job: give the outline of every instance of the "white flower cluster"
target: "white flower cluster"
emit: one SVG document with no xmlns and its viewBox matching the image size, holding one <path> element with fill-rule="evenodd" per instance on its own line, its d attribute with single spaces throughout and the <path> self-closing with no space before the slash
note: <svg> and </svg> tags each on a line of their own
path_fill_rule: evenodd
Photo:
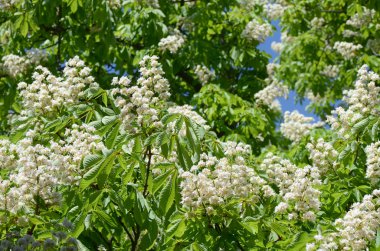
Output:
<svg viewBox="0 0 380 251">
<path fill-rule="evenodd" d="M 267 73 L 270 78 L 273 78 L 274 75 L 276 70 L 279 66 L 279 64 L 275 63 L 268 63 L 266 66 Z"/>
<path fill-rule="evenodd" d="M 344 38 L 345 37 L 352 37 L 359 36 L 362 35 L 358 32 L 357 32 L 350 30 L 344 30 L 342 34 Z"/>
<path fill-rule="evenodd" d="M 245 28 L 242 34 L 243 37 L 250 41 L 255 40 L 260 42 L 264 42 L 266 38 L 270 36 L 272 32 L 272 26 L 268 23 L 264 21 L 265 22 L 261 23 L 256 19 L 254 19 L 248 23 Z"/>
<path fill-rule="evenodd" d="M 380 227 L 380 190 L 375 190 L 370 194 L 364 196 L 362 202 L 354 203 L 350 209 L 343 218 L 337 219 L 334 224 L 337 230 L 324 236 L 320 234 L 314 237 L 316 241 L 315 243 L 311 243 L 307 245 L 307 251 L 322 250 L 350 250 L 355 251 L 368 250 L 367 243 L 375 238 L 377 229 Z"/>
<path fill-rule="evenodd" d="M 271 81 L 271 83 L 263 89 L 258 92 L 254 95 L 254 99 L 255 98 L 257 103 L 260 104 L 267 106 L 271 109 L 274 110 L 281 111 L 281 105 L 277 98 L 280 97 L 287 97 L 289 90 L 288 92 L 288 87 L 279 82 L 279 81 L 273 77 L 272 82 L 271 79 L 267 79 L 267 82 Z"/>
<path fill-rule="evenodd" d="M 284 46 L 285 45 L 281 42 L 279 42 L 273 41 L 271 44 L 271 49 L 276 52 L 279 53 L 283 50 Z"/>
<path fill-rule="evenodd" d="M 265 12 L 268 17 L 270 20 L 274 20 L 279 18 L 282 17 L 287 8 L 288 7 L 284 5 L 279 3 L 269 3 L 265 5 Z"/>
<path fill-rule="evenodd" d="M 273 155 L 273 153 L 268 153 L 265 157 L 260 166 L 261 170 L 265 171 L 268 176 L 270 182 L 274 184 L 279 188 L 279 192 L 280 196 L 284 196 L 289 190 L 289 188 L 293 183 L 293 175 L 298 168 L 288 160 L 277 156 Z"/>
<path fill-rule="evenodd" d="M 32 77 L 35 80 L 29 85 L 24 82 L 18 83 L 18 88 L 20 91 L 20 95 L 22 98 L 22 104 L 24 108 L 20 115 L 29 116 L 45 114 L 46 115 L 64 106 L 70 105 L 78 103 L 83 91 L 87 87 L 96 87 L 99 85 L 94 82 L 94 78 L 90 74 L 91 69 L 85 66 L 83 61 L 81 61 L 77 56 L 68 61 L 66 66 L 63 71 L 64 73 L 64 78 L 54 76 L 47 68 L 40 66 L 37 67 Z"/>
<path fill-rule="evenodd" d="M 3 64 L 2 65 L 3 70 L 8 74 L 13 77 L 15 77 L 26 72 L 33 65 L 37 65 L 42 61 L 46 59 L 46 53 L 43 51 L 35 49 L 34 49 L 27 51 L 27 52 L 25 56 L 20 56 L 12 54 L 7 55 L 2 57 Z"/>
<path fill-rule="evenodd" d="M 2 65 L 3 68 L 6 73 L 13 77 L 15 77 L 18 75 L 26 72 L 29 66 L 29 64 L 26 58 L 16 55 L 11 54 L 2 57 L 2 61 L 4 62 Z"/>
<path fill-rule="evenodd" d="M 14 6 L 15 5 L 16 5 L 21 1 L 19 0 L 0 0 L 0 8 L 1 10 L 8 9 Z"/>
<path fill-rule="evenodd" d="M 85 170 L 80 170 L 80 164 L 83 158 L 96 150 L 101 150 L 105 149 L 104 145 L 100 141 L 101 138 L 93 133 L 95 129 L 87 125 L 73 125 L 72 129 L 68 129 L 65 133 L 65 140 L 56 141 L 50 141 L 48 146 L 35 143 L 31 137 L 27 137 L 14 144 L 2 139 L 0 150 L 0 157 L 7 161 L 0 162 L 0 169 L 8 169 L 10 174 L 7 180 L 0 180 L 0 209 L 15 213 L 21 209 L 25 208 L 34 209 L 33 205 L 37 196 L 44 200 L 47 205 L 60 203 L 60 195 L 57 191 L 57 186 L 62 185 L 77 184 Z"/>
<path fill-rule="evenodd" d="M 321 184 L 319 177 L 319 170 L 315 167 L 307 166 L 303 168 L 299 168 L 293 164 L 288 160 L 275 156 L 271 153 L 268 153 L 260 166 L 260 169 L 266 172 L 270 182 L 275 184 L 279 189 L 279 194 L 283 201 L 278 204 L 275 209 L 275 213 L 281 213 L 289 212 L 288 217 L 290 220 L 300 218 L 304 221 L 315 221 L 316 217 L 315 212 L 318 212 L 321 204 L 319 198 L 321 192 L 313 187 Z"/>
<path fill-rule="evenodd" d="M 322 28 L 325 22 L 324 18 L 320 17 L 322 18 L 315 17 L 311 20 L 310 24 L 313 29 L 318 29 Z"/>
<path fill-rule="evenodd" d="M 258 200 L 263 190 L 272 190 L 264 184 L 267 183 L 257 175 L 253 169 L 243 164 L 232 163 L 226 158 L 219 159 L 213 156 L 202 154 L 199 162 L 188 171 L 182 172 L 180 176 L 182 179 L 181 185 L 180 183 L 182 199 L 181 203 L 186 207 L 193 211 L 202 208 L 209 214 L 213 214 L 216 208 L 233 200 L 240 199 L 254 203 Z"/>
<path fill-rule="evenodd" d="M 323 71 L 319 72 L 323 75 L 330 78 L 336 78 L 338 76 L 339 72 L 339 66 L 337 65 L 328 65 L 324 67 Z"/>
<path fill-rule="evenodd" d="M 176 30 L 174 35 L 170 35 L 166 37 L 161 39 L 158 44 L 158 46 L 160 51 L 170 51 L 170 53 L 174 54 L 182 47 L 185 42 L 184 36 L 177 30 Z"/>
<path fill-rule="evenodd" d="M 324 123 L 320 122 L 312 124 L 311 123 L 314 119 L 311 117 L 306 117 L 298 112 L 299 111 L 294 111 L 290 113 L 289 111 L 286 111 L 284 115 L 284 121 L 280 126 L 280 130 L 283 135 L 295 143 L 300 141 L 304 136 L 308 135 L 313 128 L 320 127 L 324 125 Z"/>
<path fill-rule="evenodd" d="M 347 60 L 351 59 L 355 57 L 357 53 L 357 51 L 363 48 L 361 44 L 356 45 L 352 43 L 348 42 L 335 42 L 334 46 L 333 47 L 338 53 L 342 55 L 343 58 Z"/>
<path fill-rule="evenodd" d="M 144 5 L 144 4 L 148 6 L 153 8 L 158 9 L 160 8 L 159 1 L 157 0 L 134 0 L 137 1 L 139 3 Z"/>
<path fill-rule="evenodd" d="M 314 166 L 318 168 L 321 175 L 322 175 L 328 172 L 331 168 L 336 168 L 337 164 L 336 160 L 338 156 L 338 153 L 329 142 L 325 142 L 323 138 L 318 138 L 317 142 L 308 143 L 306 147 L 308 150 L 310 154 L 310 159 L 311 159 Z"/>
<path fill-rule="evenodd" d="M 366 166 L 367 164 L 366 176 L 369 180 L 370 179 L 373 184 L 377 184 L 380 180 L 380 142 L 375 142 L 377 143 L 372 143 L 371 145 L 367 146 L 365 150 L 367 157 Z"/>
<path fill-rule="evenodd" d="M 244 163 L 245 162 L 244 158 L 245 156 L 249 156 L 252 152 L 251 146 L 247 144 L 240 142 L 239 143 L 234 141 L 229 141 L 225 142 L 221 142 L 221 144 L 223 148 L 225 156 L 230 158 L 239 159 L 240 159 L 240 163 Z"/>
<path fill-rule="evenodd" d="M 108 2 L 107 3 L 110 8 L 114 10 L 119 9 L 122 7 L 122 3 L 121 0 L 108 0 Z"/>
<path fill-rule="evenodd" d="M 346 24 L 358 29 L 362 28 L 364 26 L 368 25 L 372 20 L 376 13 L 376 11 L 372 9 L 367 9 L 367 8 L 363 6 L 363 9 L 361 14 L 357 13 L 355 14 L 346 21 Z"/>
<path fill-rule="evenodd" d="M 121 110 L 120 117 L 122 118 L 122 122 L 125 128 L 129 127 L 136 118 L 139 124 L 146 123 L 155 126 L 161 126 L 161 123 L 158 119 L 158 110 L 170 96 L 169 87 L 170 89 L 169 82 L 163 77 L 164 73 L 158 61 L 158 57 L 156 56 L 148 57 L 150 56 L 145 56 L 140 63 L 140 71 L 141 75 L 135 86 L 130 85 L 131 81 L 126 77 L 114 78 L 111 84 L 115 86 L 111 91 L 112 95 L 116 95 L 115 104 Z"/>
<path fill-rule="evenodd" d="M 197 65 L 194 70 L 194 71 L 202 85 L 209 83 L 209 81 L 215 78 L 215 74 L 214 72 L 209 70 L 207 67 L 199 65 Z"/>
<path fill-rule="evenodd" d="M 323 96 L 322 98 L 319 93 L 315 95 L 314 94 L 312 91 L 307 91 L 306 93 L 306 97 L 313 103 L 321 103 L 325 101 L 326 100 Z"/>
<path fill-rule="evenodd" d="M 332 114 L 337 116 L 328 116 L 327 119 L 331 126 L 333 130 L 338 130 L 338 134 L 347 139 L 350 135 L 351 130 L 356 123 L 372 114 L 376 114 L 376 110 L 375 107 L 380 103 L 379 96 L 380 92 L 380 88 L 376 86 L 375 82 L 380 80 L 379 75 L 371 71 L 369 71 L 367 65 L 363 65 L 358 72 L 358 78 L 355 84 L 355 88 L 351 90 L 344 92 L 345 96 L 343 99 L 348 105 L 348 109 L 346 111 L 343 107 L 339 107 L 332 111 Z"/>
</svg>

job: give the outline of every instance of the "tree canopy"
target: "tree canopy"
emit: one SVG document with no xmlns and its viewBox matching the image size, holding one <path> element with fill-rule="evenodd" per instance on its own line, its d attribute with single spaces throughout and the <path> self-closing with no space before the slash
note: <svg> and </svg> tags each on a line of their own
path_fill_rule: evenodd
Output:
<svg viewBox="0 0 380 251">
<path fill-rule="evenodd" d="M 323 250 L 376 250 L 380 248 L 380 130 L 380 2 L 376 0 L 138 0 L 0 0 L 0 145 L 0 250 Z M 282 111 L 278 98 L 287 96 L 290 90 L 296 93 L 298 102 L 311 101 L 308 109 L 321 118 L 319 122 L 296 111 Z M 274 20 L 279 20 L 282 41 L 271 44 L 280 55 L 270 63 L 270 55 L 257 48 L 275 31 Z"/>
</svg>

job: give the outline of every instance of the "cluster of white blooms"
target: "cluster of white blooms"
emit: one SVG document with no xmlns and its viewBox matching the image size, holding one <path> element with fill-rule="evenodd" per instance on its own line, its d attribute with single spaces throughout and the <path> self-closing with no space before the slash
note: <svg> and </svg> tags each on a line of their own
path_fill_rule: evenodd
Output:
<svg viewBox="0 0 380 251">
<path fill-rule="evenodd" d="M 248 23 L 245 28 L 242 34 L 243 37 L 250 41 L 255 40 L 260 42 L 264 42 L 266 38 L 270 36 L 272 32 L 272 26 L 268 23 L 264 21 L 263 23 L 260 22 L 256 19 L 254 19 Z"/>
<path fill-rule="evenodd" d="M 234 141 L 229 141 L 225 142 L 221 142 L 221 144 L 223 148 L 225 156 L 241 160 L 240 163 L 244 163 L 244 156 L 248 156 L 252 153 L 251 146 L 247 144 L 240 142 L 239 143 Z"/>
<path fill-rule="evenodd" d="M 279 66 L 279 64 L 275 63 L 269 63 L 266 65 L 267 75 L 268 73 L 269 77 L 273 77 L 274 74 L 276 70 Z"/>
<path fill-rule="evenodd" d="M 314 166 L 318 168 L 321 175 L 326 173 L 332 168 L 336 168 L 337 164 L 336 160 L 338 156 L 338 153 L 329 142 L 325 142 L 323 138 L 318 138 L 317 142 L 308 143 L 306 147 L 308 150 L 310 154 L 310 159 L 311 159 Z"/>
<path fill-rule="evenodd" d="M 94 78 L 90 74 L 91 70 L 87 67 L 85 67 L 84 62 L 79 59 L 79 57 L 75 57 L 68 61 L 63 71 L 64 73 L 64 78 L 54 76 L 48 69 L 41 66 L 38 66 L 32 77 L 34 81 L 29 85 L 24 82 L 19 83 L 18 86 L 24 109 L 21 114 L 22 115 L 27 116 L 45 114 L 45 115 L 55 111 L 63 106 L 70 105 L 78 103 L 85 87 L 96 87 L 99 85 L 94 82 Z"/>
<path fill-rule="evenodd" d="M 34 65 L 38 65 L 39 64 L 47 59 L 47 56 L 46 51 L 37 49 L 32 48 L 34 49 L 31 49 L 26 52 L 26 56 L 25 56 L 30 63 Z"/>
<path fill-rule="evenodd" d="M 279 192 L 280 196 L 284 196 L 288 191 L 293 182 L 293 175 L 298 168 L 288 160 L 282 158 L 278 156 L 273 155 L 273 153 L 268 153 L 265 157 L 263 161 L 260 166 L 261 170 L 265 171 L 268 176 L 270 182 L 275 184 L 279 188 Z"/>
<path fill-rule="evenodd" d="M 352 43 L 348 42 L 335 42 L 334 46 L 332 47 L 340 54 L 341 54 L 344 59 L 348 60 L 354 58 L 357 53 L 357 51 L 363 48 L 361 44 L 356 45 Z"/>
<path fill-rule="evenodd" d="M 315 221 L 316 217 L 315 212 L 318 212 L 321 204 L 319 198 L 321 192 L 313 187 L 316 186 L 321 185 L 321 182 L 319 178 L 319 171 L 316 167 L 306 166 L 303 168 L 298 168 L 294 174 L 294 181 L 290 187 L 288 192 L 283 197 L 285 202 L 289 205 L 293 205 L 294 211 L 288 215 L 289 219 L 296 219 L 300 216 L 302 220 L 307 221 Z"/>
<path fill-rule="evenodd" d="M 312 91 L 307 91 L 306 93 L 306 97 L 313 103 L 320 103 L 325 101 L 326 100 L 323 96 L 322 98 L 319 93 L 315 95 Z"/>
<path fill-rule="evenodd" d="M 307 251 L 322 250 L 350 250 L 355 251 L 368 250 L 367 244 L 376 237 L 376 232 L 380 225 L 380 190 L 375 190 L 370 194 L 364 196 L 362 202 L 354 203 L 349 211 L 345 215 L 343 218 L 337 219 L 334 223 L 336 231 L 327 233 L 325 236 L 319 234 L 314 237 L 316 241 L 315 243 L 311 243 L 307 245 Z"/>
<path fill-rule="evenodd" d="M 260 169 L 266 172 L 270 182 L 275 184 L 279 189 L 279 194 L 283 201 L 278 204 L 275 209 L 275 213 L 282 213 L 289 212 L 288 217 L 290 220 L 300 218 L 304 221 L 315 221 L 316 217 L 315 212 L 318 212 L 321 204 L 319 198 L 321 192 L 313 187 L 321 184 L 319 177 L 319 170 L 315 167 L 307 166 L 303 168 L 299 168 L 293 164 L 288 160 L 275 156 L 271 153 L 268 153 L 260 166 Z"/>
<path fill-rule="evenodd" d="M 15 5 L 16 5 L 21 1 L 19 0 L 0 0 L 0 9 L 7 9 L 11 8 Z"/>
<path fill-rule="evenodd" d="M 279 3 L 269 3 L 265 5 L 265 12 L 269 19 L 274 20 L 279 18 L 282 17 L 287 8 L 288 7 L 284 5 Z"/>
<path fill-rule="evenodd" d="M 5 72 L 11 76 L 14 77 L 18 75 L 26 72 L 29 66 L 29 64 L 28 60 L 24 57 L 12 54 L 4 56 L 2 58 L 3 63 L 2 66 Z"/>
<path fill-rule="evenodd" d="M 175 30 L 175 34 L 174 35 L 170 35 L 166 37 L 161 39 L 158 44 L 159 50 L 164 51 L 170 51 L 170 53 L 174 54 L 182 47 L 185 42 L 184 36 L 177 30 Z"/>
<path fill-rule="evenodd" d="M 7 55 L 2 57 L 3 64 L 2 65 L 3 70 L 8 74 L 13 77 L 15 77 L 26 72 L 32 65 L 36 65 L 40 63 L 42 61 L 46 59 L 46 53 L 43 51 L 35 49 L 28 50 L 25 56 L 20 56 L 12 54 Z"/>
<path fill-rule="evenodd" d="M 209 81 L 215 78 L 215 74 L 214 72 L 209 70 L 207 67 L 199 65 L 197 65 L 194 70 L 194 71 L 202 85 L 209 83 Z"/>
<path fill-rule="evenodd" d="M 23 208 L 33 207 L 36 197 L 39 196 L 47 204 L 56 204 L 60 202 L 60 195 L 55 188 L 60 185 L 77 184 L 82 175 L 86 170 L 80 169 L 80 164 L 83 158 L 93 152 L 105 149 L 100 137 L 93 134 L 94 128 L 87 125 L 73 125 L 71 129 L 67 129 L 65 133 L 65 140 L 56 141 L 50 141 L 48 147 L 34 142 L 33 138 L 27 137 L 14 144 L 2 139 L 0 150 L 0 157 L 6 161 L 0 162 L 0 169 L 8 169 L 10 173 L 7 180 L 0 180 L 0 209 L 9 211 L 14 213 Z"/>
<path fill-rule="evenodd" d="M 344 38 L 345 37 L 351 37 L 360 36 L 360 34 L 361 33 L 350 30 L 344 30 L 342 34 Z"/>
<path fill-rule="evenodd" d="M 108 0 L 108 2 L 107 2 L 109 7 L 114 10 L 119 9 L 120 9 L 122 5 L 121 0 Z"/>
<path fill-rule="evenodd" d="M 116 86 L 111 91 L 112 95 L 116 95 L 115 104 L 121 111 L 120 116 L 122 118 L 122 122 L 125 128 L 130 126 L 132 122 L 136 119 L 139 124 L 146 123 L 155 126 L 161 126 L 161 123 L 158 119 L 158 110 L 170 96 L 169 87 L 170 89 L 169 82 L 163 77 L 164 73 L 158 61 L 158 56 L 144 56 L 140 63 L 140 71 L 141 75 L 134 86 L 130 85 L 131 81 L 126 77 L 122 77 L 119 79 L 115 77 L 112 81 L 112 85 Z"/>
<path fill-rule="evenodd" d="M 323 75 L 330 78 L 336 78 L 338 76 L 339 72 L 339 66 L 337 65 L 328 65 L 324 67 L 323 71 L 319 72 Z"/>
<path fill-rule="evenodd" d="M 315 124 L 310 123 L 314 120 L 312 117 L 306 117 L 298 112 L 299 111 L 294 111 L 290 113 L 289 111 L 286 111 L 284 115 L 284 121 L 280 126 L 280 130 L 283 135 L 287 138 L 296 143 L 300 141 L 304 136 L 308 135 L 313 128 L 320 127 L 324 125 L 324 123 L 323 122 L 313 123 Z"/>
<path fill-rule="evenodd" d="M 271 49 L 276 52 L 279 53 L 283 50 L 284 46 L 282 42 L 278 42 L 274 41 L 271 44 Z"/>
<path fill-rule="evenodd" d="M 376 11 L 372 9 L 367 9 L 367 8 L 363 6 L 362 14 L 361 12 L 360 14 L 358 13 L 354 14 L 350 19 L 346 21 L 346 24 L 359 29 L 364 26 L 365 26 L 371 22 L 376 13 Z"/>
<path fill-rule="evenodd" d="M 186 116 L 202 127 L 206 130 L 210 130 L 210 126 L 207 125 L 207 121 L 195 111 L 192 109 L 194 108 L 189 105 L 182 105 L 184 106 L 179 106 L 169 107 L 168 109 L 168 113 L 171 114 L 180 114 Z M 187 135 L 186 134 L 186 128 L 184 123 L 181 128 L 179 134 L 183 136 Z M 170 131 L 174 131 L 175 126 L 175 122 L 170 122 L 167 126 L 172 130 Z"/>
<path fill-rule="evenodd" d="M 329 121 L 333 130 L 337 130 L 338 134 L 347 139 L 350 135 L 351 130 L 356 123 L 372 114 L 376 114 L 376 110 L 375 107 L 380 103 L 379 96 L 380 92 L 380 88 L 376 86 L 376 81 L 380 80 L 379 75 L 371 71 L 369 71 L 367 65 L 363 65 L 358 72 L 358 78 L 355 84 L 355 88 L 351 90 L 344 92 L 345 96 L 343 99 L 348 105 L 348 109 L 346 111 L 343 107 L 339 107 L 332 111 L 332 114 L 337 116 L 328 116 L 327 120 Z"/>
<path fill-rule="evenodd" d="M 232 200 L 239 199 L 243 199 L 252 203 L 258 202 L 257 201 L 264 190 L 271 190 L 264 180 L 257 175 L 253 169 L 243 164 L 237 163 L 230 163 L 229 159 L 225 157 L 220 159 L 213 156 L 202 154 L 199 162 L 190 169 L 190 171 L 185 171 L 180 174 L 182 180 L 180 185 L 182 198 L 181 203 L 186 207 L 194 211 L 202 207 L 208 214 L 212 214 L 218 206 L 225 204 Z"/>
<path fill-rule="evenodd" d="M 271 44 L 271 49 L 276 52 L 279 53 L 283 50 L 286 45 L 291 43 L 293 41 L 293 37 L 288 35 L 286 31 L 285 32 L 281 32 L 281 42 L 279 42 L 273 41 Z"/>
<path fill-rule="evenodd" d="M 263 89 L 258 92 L 254 95 L 255 98 L 257 103 L 260 104 L 267 106 L 271 109 L 281 111 L 281 106 L 277 98 L 280 97 L 287 97 L 289 90 L 288 92 L 288 87 L 284 85 L 277 80 L 273 78 L 272 81 L 269 79 L 266 80 L 271 81 L 271 83 Z"/>
<path fill-rule="evenodd" d="M 371 145 L 367 146 L 365 150 L 367 157 L 366 166 L 367 164 L 366 176 L 369 180 L 370 179 L 373 184 L 377 184 L 380 180 L 380 142 L 375 142 L 377 143 L 372 143 Z"/>
<path fill-rule="evenodd" d="M 324 24 L 325 22 L 324 18 L 321 18 L 315 17 L 311 20 L 310 24 L 312 28 L 317 29 L 321 28 Z"/>
</svg>

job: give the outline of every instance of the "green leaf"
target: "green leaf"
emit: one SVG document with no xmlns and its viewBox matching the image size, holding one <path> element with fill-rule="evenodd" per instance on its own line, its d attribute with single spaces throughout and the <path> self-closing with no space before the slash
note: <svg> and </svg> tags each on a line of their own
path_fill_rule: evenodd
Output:
<svg viewBox="0 0 380 251">
<path fill-rule="evenodd" d="M 112 218 L 110 214 L 106 214 L 104 211 L 100 210 L 95 210 L 94 212 L 102 221 L 104 223 L 108 225 L 112 228 L 117 228 L 119 225 L 115 219 Z"/>
<path fill-rule="evenodd" d="M 22 36 L 26 37 L 28 33 L 28 21 L 24 18 L 22 22 L 21 21 L 20 29 Z"/>
<path fill-rule="evenodd" d="M 364 130 L 365 127 L 369 124 L 370 120 L 369 118 L 366 118 L 358 122 L 354 125 L 352 129 L 354 131 L 352 132 L 358 133 Z"/>
<path fill-rule="evenodd" d="M 165 215 L 168 211 L 172 205 L 174 201 L 175 189 L 175 182 L 171 181 L 173 180 L 171 179 L 167 182 L 165 186 L 160 193 L 159 198 L 159 207 L 164 214 Z"/>
<path fill-rule="evenodd" d="M 175 120 L 177 118 L 181 116 L 180 114 L 168 114 L 164 116 L 161 120 L 164 125 L 166 125 L 171 122 Z"/>
<path fill-rule="evenodd" d="M 103 156 L 95 154 L 91 155 L 88 155 L 84 157 L 83 162 L 83 166 L 86 170 L 87 169 L 93 166 L 98 163 L 99 163 L 99 162 L 103 157 Z"/>
<path fill-rule="evenodd" d="M 113 163 L 116 157 L 116 152 L 114 152 L 111 154 L 100 163 L 102 164 L 99 164 L 90 169 L 83 177 L 80 184 L 80 188 L 83 190 L 93 183 L 94 181 L 98 176 L 100 172 L 102 172 L 103 169 L 106 169 L 106 173 L 108 174 L 113 165 Z"/>
<path fill-rule="evenodd" d="M 105 140 L 105 144 L 108 149 L 112 149 L 114 147 L 116 140 L 116 138 L 119 132 L 120 124 L 121 123 L 117 123 L 113 128 L 106 138 Z"/>
</svg>

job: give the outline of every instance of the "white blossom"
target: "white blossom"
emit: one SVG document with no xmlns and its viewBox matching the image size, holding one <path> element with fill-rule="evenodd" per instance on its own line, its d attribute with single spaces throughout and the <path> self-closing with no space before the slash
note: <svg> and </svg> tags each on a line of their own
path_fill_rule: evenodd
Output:
<svg viewBox="0 0 380 251">
<path fill-rule="evenodd" d="M 47 68 L 40 66 L 37 67 L 32 77 L 34 81 L 29 85 L 24 82 L 19 83 L 18 86 L 24 109 L 21 113 L 21 115 L 29 116 L 38 115 L 47 115 L 57 110 L 62 107 L 79 103 L 79 101 L 86 87 L 96 87 L 99 85 L 94 82 L 94 78 L 90 74 L 90 69 L 84 66 L 84 62 L 82 61 L 77 56 L 68 61 L 63 71 L 64 75 L 63 78 L 54 76 Z"/>
<path fill-rule="evenodd" d="M 338 153 L 329 142 L 325 142 L 323 138 L 318 138 L 318 140 L 311 143 L 308 143 L 306 147 L 308 150 L 310 154 L 310 159 L 311 159 L 314 166 L 318 168 L 321 175 L 326 173 L 332 168 L 336 168 L 337 164 L 336 160 L 338 156 Z"/>
<path fill-rule="evenodd" d="M 358 72 L 358 78 L 355 84 L 355 88 L 351 90 L 343 92 L 345 95 L 343 99 L 348 105 L 348 109 L 346 110 L 342 107 L 337 108 L 331 113 L 336 116 L 328 116 L 327 119 L 331 126 L 333 130 L 336 130 L 338 134 L 342 137 L 346 138 L 350 137 L 351 130 L 356 123 L 372 114 L 372 115 L 376 115 L 376 107 L 380 102 L 378 98 L 380 92 L 380 88 L 376 86 L 375 82 L 380 79 L 379 75 L 378 75 L 373 72 L 369 71 L 367 65 L 363 65 Z"/>
<path fill-rule="evenodd" d="M 348 42 L 335 42 L 334 46 L 333 48 L 340 54 L 341 54 L 344 59 L 348 60 L 354 58 L 357 54 L 358 51 L 363 48 L 361 44 L 356 45 L 352 43 Z"/>
<path fill-rule="evenodd" d="M 289 111 L 286 111 L 284 115 L 284 121 L 280 126 L 280 130 L 283 135 L 287 138 L 294 142 L 299 142 L 304 136 L 308 135 L 313 128 L 320 127 L 324 125 L 324 123 L 323 122 L 313 123 L 315 124 L 310 123 L 314 120 L 312 117 L 306 117 L 298 112 L 299 111 L 294 111 L 290 113 Z"/>
<path fill-rule="evenodd" d="M 65 133 L 65 139 L 58 141 L 50 141 L 47 146 L 34 142 L 33 138 L 27 137 L 14 144 L 11 144 L 3 141 L 0 150 L 0 154 L 1 158 L 8 155 L 12 156 L 12 162 L 1 162 L 1 169 L 7 168 L 10 172 L 7 180 L 0 180 L 0 209 L 15 213 L 23 208 L 34 209 L 35 202 L 37 196 L 44 200 L 46 205 L 52 205 L 60 203 L 61 196 L 57 191 L 57 187 L 61 185 L 77 185 L 86 170 L 80 168 L 80 164 L 83 158 L 95 151 L 99 151 L 105 149 L 104 145 L 100 141 L 100 137 L 93 134 L 94 128 L 85 124 L 80 126 L 74 124 L 71 129 L 67 129 Z"/>
<path fill-rule="evenodd" d="M 158 44 L 159 50 L 164 51 L 169 51 L 171 52 L 169 53 L 176 54 L 178 50 L 182 47 L 185 42 L 184 36 L 177 30 L 176 30 L 174 35 L 170 35 L 166 37 L 161 39 Z"/>
<path fill-rule="evenodd" d="M 367 9 L 367 8 L 363 6 L 362 9 L 363 7 L 362 13 L 356 13 L 352 16 L 346 22 L 346 24 L 358 29 L 369 24 L 372 20 L 376 13 L 376 11 L 372 9 Z"/>
<path fill-rule="evenodd" d="M 111 84 L 115 86 L 111 91 L 112 95 L 116 95 L 115 104 L 121 110 L 120 115 L 123 124 L 125 128 L 130 127 L 132 122 L 136 119 L 138 124 L 144 123 L 155 126 L 161 126 L 161 123 L 158 118 L 158 109 L 163 107 L 165 101 L 170 97 L 169 87 L 169 82 L 163 77 L 164 73 L 158 61 L 158 57 L 156 56 L 148 57 L 150 56 L 145 56 L 140 63 L 140 71 L 141 75 L 136 85 L 131 85 L 131 81 L 128 77 L 114 78 Z"/>
<path fill-rule="evenodd" d="M 269 23 L 265 22 L 260 22 L 256 19 L 254 19 L 248 23 L 245 28 L 242 34 L 243 37 L 250 41 L 255 40 L 260 42 L 264 42 L 266 38 L 270 36 L 272 32 L 272 27 Z"/>
<path fill-rule="evenodd" d="M 281 111 L 281 106 L 277 98 L 280 97 L 287 97 L 288 93 L 288 88 L 277 80 L 273 78 L 272 81 L 268 78 L 266 81 L 271 83 L 263 89 L 258 92 L 254 95 L 255 98 L 257 103 L 260 104 L 267 106 L 271 109 Z"/>
<path fill-rule="evenodd" d="M 207 68 L 207 67 L 199 65 L 197 65 L 194 70 L 194 72 L 197 76 L 200 82 L 204 85 L 208 83 L 215 78 L 215 73 Z"/>
<path fill-rule="evenodd" d="M 369 180 L 370 179 L 373 184 L 377 184 L 379 182 L 380 178 L 380 142 L 375 142 L 377 143 L 372 143 L 371 145 L 367 146 L 365 150 L 367 157 L 366 166 L 367 164 L 366 176 Z"/>
<path fill-rule="evenodd" d="M 285 45 L 281 42 L 279 42 L 273 41 L 271 44 L 271 49 L 276 52 L 279 53 L 283 50 L 284 46 Z"/>
<path fill-rule="evenodd" d="M 279 3 L 269 3 L 265 5 L 265 12 L 269 19 L 274 20 L 279 18 L 282 17 L 287 8 L 288 7 L 284 5 Z"/>
<path fill-rule="evenodd" d="M 315 238 L 316 242 L 309 245 L 309 250 L 346 250 L 359 251 L 367 249 L 367 244 L 376 237 L 376 232 L 380 225 L 380 213 L 379 215 L 380 198 L 379 200 L 380 190 L 375 190 L 370 194 L 364 196 L 362 202 L 354 203 L 349 211 L 341 218 L 335 220 L 334 224 L 336 228 L 336 231 L 327 233 L 326 235 L 316 235 Z"/>
<path fill-rule="evenodd" d="M 288 219 L 297 219 L 299 218 L 303 221 L 315 221 L 316 217 L 315 213 L 319 211 L 321 204 L 319 198 L 321 192 L 314 187 L 321 184 L 319 177 L 319 171 L 317 167 L 306 166 L 303 168 L 299 168 L 290 162 L 289 160 L 283 159 L 268 152 L 259 168 L 264 171 L 265 171 L 268 176 L 270 182 L 275 184 L 279 189 L 279 194 L 282 200 L 275 208 L 275 212 L 281 214 L 288 212 Z"/>
<path fill-rule="evenodd" d="M 202 154 L 199 162 L 188 171 L 182 172 L 180 176 L 182 179 L 180 186 L 182 199 L 181 203 L 187 208 L 194 211 L 200 208 L 205 209 L 207 214 L 212 214 L 217 207 L 227 203 L 232 200 L 243 199 L 252 203 L 256 203 L 262 193 L 262 188 L 269 189 L 265 184 L 265 181 L 257 175 L 253 169 L 243 164 L 232 163 L 225 157 L 219 159 L 213 156 Z"/>
<path fill-rule="evenodd" d="M 319 29 L 322 28 L 325 22 L 324 18 L 320 17 L 322 18 L 314 17 L 311 21 L 310 23 L 311 27 L 315 29 Z"/>
<path fill-rule="evenodd" d="M 32 49 L 27 51 L 25 56 L 21 56 L 12 54 L 7 55 L 2 57 L 3 64 L 2 65 L 3 70 L 12 77 L 15 77 L 21 74 L 22 74 L 26 73 L 28 69 L 30 69 L 33 65 L 37 65 L 41 63 L 42 61 L 46 60 L 46 54 L 43 50 Z"/>
<path fill-rule="evenodd" d="M 323 71 L 319 72 L 323 75 L 330 78 L 336 78 L 338 76 L 339 72 L 339 66 L 337 65 L 328 65 L 324 67 Z"/>
</svg>

